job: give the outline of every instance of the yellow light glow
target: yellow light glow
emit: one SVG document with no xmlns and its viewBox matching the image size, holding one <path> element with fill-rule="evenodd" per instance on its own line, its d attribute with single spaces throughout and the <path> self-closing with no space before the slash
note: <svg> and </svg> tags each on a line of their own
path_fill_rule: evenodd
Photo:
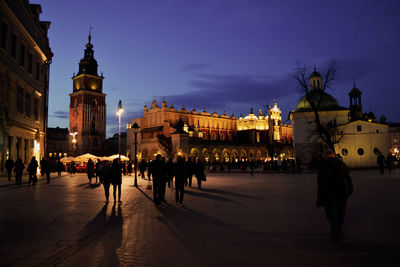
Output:
<svg viewBox="0 0 400 267">
<path fill-rule="evenodd" d="M 40 143 L 35 140 L 34 141 L 34 151 L 35 153 L 40 151 Z"/>
</svg>

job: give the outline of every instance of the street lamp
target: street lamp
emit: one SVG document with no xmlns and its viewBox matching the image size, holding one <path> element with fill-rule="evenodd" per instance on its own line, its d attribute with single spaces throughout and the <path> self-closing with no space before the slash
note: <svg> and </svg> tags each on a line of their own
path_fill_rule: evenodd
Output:
<svg viewBox="0 0 400 267">
<path fill-rule="evenodd" d="M 118 115 L 119 119 L 119 135 L 118 144 L 119 142 L 118 149 L 119 159 L 121 159 L 121 154 L 120 156 L 121 152 L 121 116 L 124 110 L 123 110 L 122 106 L 122 102 L 123 101 L 119 100 L 118 107 L 116 114 Z"/>
<path fill-rule="evenodd" d="M 137 187 L 138 187 L 137 182 L 137 135 L 139 131 L 140 128 L 138 124 L 135 122 L 132 127 L 133 131 L 135 135 L 135 141 L 134 145 L 135 151 L 135 175 L 134 186 Z"/>
<path fill-rule="evenodd" d="M 76 152 L 76 145 L 77 141 L 76 136 L 78 133 L 79 132 L 73 132 L 69 134 L 73 137 L 72 138 L 73 151 Z"/>
</svg>

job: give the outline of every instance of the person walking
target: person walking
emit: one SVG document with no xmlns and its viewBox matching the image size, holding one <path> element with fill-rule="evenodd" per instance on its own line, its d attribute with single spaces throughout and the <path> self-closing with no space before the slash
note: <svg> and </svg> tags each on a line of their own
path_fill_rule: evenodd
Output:
<svg viewBox="0 0 400 267">
<path fill-rule="evenodd" d="M 388 169 L 389 174 L 390 174 L 393 166 L 394 160 L 393 156 L 389 153 L 387 156 L 386 160 L 386 164 Z"/>
<path fill-rule="evenodd" d="M 129 160 L 127 163 L 127 172 L 130 177 L 133 169 L 132 166 L 132 162 Z M 136 169 L 136 166 L 135 167 Z"/>
<path fill-rule="evenodd" d="M 204 165 L 201 161 L 201 160 L 197 158 L 196 160 L 195 171 L 195 176 L 197 180 L 199 190 L 200 188 L 201 190 L 202 181 L 205 180 Z"/>
<path fill-rule="evenodd" d="M 186 184 L 190 187 L 192 186 L 192 177 L 194 173 L 194 164 L 192 162 L 190 157 L 189 157 L 186 163 L 186 168 L 185 168 L 187 172 L 186 177 L 187 175 L 187 180 Z"/>
<path fill-rule="evenodd" d="M 47 183 L 50 183 L 50 176 L 52 168 L 52 165 L 50 159 L 46 158 L 44 160 L 43 158 L 43 162 L 41 166 L 41 167 L 45 175 L 46 175 Z"/>
<path fill-rule="evenodd" d="M 91 181 L 94 176 L 94 164 L 92 160 L 90 159 L 89 159 L 86 165 L 86 170 L 89 181 L 89 184 L 91 184 Z"/>
<path fill-rule="evenodd" d="M 339 242 L 342 238 L 342 229 L 345 216 L 347 199 L 353 193 L 353 187 L 349 171 L 344 162 L 336 158 L 336 154 L 331 150 L 327 150 L 325 154 L 325 159 L 321 161 L 318 170 L 318 180 L 317 203 L 317 207 L 324 207 L 326 216 L 331 227 L 331 235 L 333 240 Z"/>
<path fill-rule="evenodd" d="M 139 167 L 140 173 L 143 179 L 145 179 L 145 173 L 144 175 L 147 165 L 147 163 L 143 158 L 139 165 Z M 135 167 L 136 169 L 136 166 Z"/>
<path fill-rule="evenodd" d="M 12 171 L 14 167 L 14 161 L 10 158 L 8 158 L 5 163 L 5 167 L 7 171 L 8 177 L 8 181 L 11 181 Z"/>
<path fill-rule="evenodd" d="M 72 175 L 76 173 L 76 165 L 74 161 L 71 161 L 70 166 L 70 176 L 74 176 Z"/>
<path fill-rule="evenodd" d="M 112 179 L 109 165 L 107 162 L 103 161 L 101 161 L 98 165 L 97 173 L 98 173 L 100 184 L 103 184 L 105 195 L 106 200 L 105 203 L 108 204 L 109 200 L 109 192 L 110 184 L 112 183 Z"/>
<path fill-rule="evenodd" d="M 175 176 L 175 196 L 176 204 L 183 205 L 184 191 L 185 184 L 187 176 L 187 169 L 186 171 L 187 166 L 184 159 L 180 156 L 178 156 L 177 161 L 175 165 L 175 172 L 174 170 Z"/>
<path fill-rule="evenodd" d="M 18 158 L 15 163 L 14 168 L 15 175 L 16 179 L 16 183 L 17 185 L 21 185 L 22 181 L 23 169 L 24 171 L 25 166 L 20 158 Z"/>
<path fill-rule="evenodd" d="M 380 153 L 377 157 L 377 163 L 379 167 L 380 173 L 383 174 L 384 174 L 384 172 L 385 158 L 382 153 Z"/>
<path fill-rule="evenodd" d="M 64 166 L 62 162 L 61 163 L 60 159 L 58 159 L 56 164 L 56 168 L 57 170 L 58 176 L 61 176 L 61 173 L 64 168 Z"/>
<path fill-rule="evenodd" d="M 95 165 L 95 169 L 94 172 L 96 180 L 96 184 L 98 183 L 98 179 L 99 165 L 101 164 L 101 160 L 99 159 L 97 159 L 97 161 Z"/>
<path fill-rule="evenodd" d="M 115 158 L 112 163 L 111 169 L 110 170 L 110 174 L 113 187 L 113 194 L 114 202 L 116 202 L 116 193 L 118 189 L 118 203 L 119 205 L 122 204 L 121 198 L 121 194 L 122 174 L 122 167 L 119 158 Z"/>
<path fill-rule="evenodd" d="M 28 184 L 36 185 L 37 181 L 37 173 L 38 163 L 35 158 L 35 156 L 33 156 L 30 163 L 29 163 L 28 167 L 28 171 L 29 177 Z"/>
<path fill-rule="evenodd" d="M 162 200 L 161 189 L 162 182 L 164 178 L 165 174 L 165 168 L 163 163 L 161 159 L 161 155 L 157 154 L 156 158 L 151 164 L 148 169 L 151 170 L 151 175 L 153 179 L 153 198 L 154 202 L 156 205 L 160 205 Z"/>
<path fill-rule="evenodd" d="M 166 203 L 167 202 L 165 199 L 166 186 L 168 178 L 168 174 L 166 168 L 165 156 L 161 158 L 162 168 L 162 173 L 160 179 L 159 197 L 159 201 L 162 202 Z"/>
</svg>

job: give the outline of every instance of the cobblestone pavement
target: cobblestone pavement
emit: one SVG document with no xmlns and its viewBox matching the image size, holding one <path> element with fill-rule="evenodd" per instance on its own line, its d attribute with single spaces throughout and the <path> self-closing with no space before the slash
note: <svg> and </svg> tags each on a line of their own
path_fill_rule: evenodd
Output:
<svg viewBox="0 0 400 267">
<path fill-rule="evenodd" d="M 316 175 L 311 173 L 298 175 L 284 174 L 209 174 L 203 190 L 191 187 L 185 192 L 184 207 L 176 206 L 172 192 L 167 190 L 167 203 L 157 208 L 152 202 L 152 192 L 145 189 L 147 182 L 139 178 L 139 189 L 133 188 L 133 177 L 124 177 L 122 191 L 123 206 L 104 205 L 103 187 L 99 186 L 89 186 L 85 175 L 66 176 L 56 179 L 49 184 L 41 183 L 35 186 L 10 186 L 0 188 L 0 265 L 23 266 L 196 266 L 389 266 L 399 266 L 400 232 L 400 172 L 380 175 L 374 170 L 352 172 L 355 190 L 348 204 L 348 213 L 345 223 L 345 239 L 341 244 L 330 242 L 329 229 L 322 210 L 315 207 L 316 185 Z"/>
</svg>

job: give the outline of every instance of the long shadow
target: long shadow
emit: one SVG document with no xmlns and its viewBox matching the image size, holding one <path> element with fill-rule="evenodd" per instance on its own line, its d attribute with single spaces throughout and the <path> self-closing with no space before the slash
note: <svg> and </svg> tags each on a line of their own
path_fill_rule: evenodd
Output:
<svg viewBox="0 0 400 267">
<path fill-rule="evenodd" d="M 193 191 L 187 191 L 185 190 L 184 194 L 190 195 L 196 197 L 200 197 L 210 199 L 212 200 L 223 201 L 238 204 L 242 204 L 240 203 L 225 197 L 221 196 L 214 195 L 208 194 L 204 191 L 197 192 Z"/>
<path fill-rule="evenodd" d="M 243 198 L 247 198 L 252 199 L 259 200 L 260 198 L 249 195 L 233 192 L 224 190 L 216 189 L 203 188 L 204 191 L 213 193 L 226 195 L 239 197 Z"/>
</svg>

